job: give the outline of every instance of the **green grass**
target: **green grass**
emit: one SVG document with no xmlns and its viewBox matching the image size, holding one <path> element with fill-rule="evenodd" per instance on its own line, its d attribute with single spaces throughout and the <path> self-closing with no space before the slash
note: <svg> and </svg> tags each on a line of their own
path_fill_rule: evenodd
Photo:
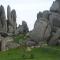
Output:
<svg viewBox="0 0 60 60">
<path fill-rule="evenodd" d="M 12 49 L 8 51 L 4 52 L 0 52 L 0 60 L 60 60 L 60 46 L 56 47 L 58 46 L 53 46 L 51 47 L 50 45 L 49 47 L 41 48 L 43 47 L 39 48 L 33 48 L 31 52 L 27 52 L 25 48 L 20 48 Z M 27 39 L 27 36 L 23 34 L 19 35 L 14 37 L 15 42 L 19 43 L 20 40 L 23 41 Z"/>
<path fill-rule="evenodd" d="M 53 48 L 49 47 L 51 48 L 46 48 L 48 47 L 44 48 L 33 48 L 32 51 L 28 52 L 24 49 L 22 48 L 11 49 L 11 50 L 4 52 L 0 52 L 0 60 L 60 60 L 60 48 L 56 49 L 55 47 Z"/>
</svg>

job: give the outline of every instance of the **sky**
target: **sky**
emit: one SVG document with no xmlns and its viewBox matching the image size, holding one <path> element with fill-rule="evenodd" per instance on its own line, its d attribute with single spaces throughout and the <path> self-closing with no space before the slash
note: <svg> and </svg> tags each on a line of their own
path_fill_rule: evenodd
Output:
<svg viewBox="0 0 60 60">
<path fill-rule="evenodd" d="M 0 0 L 0 6 L 2 4 L 4 6 L 6 14 L 7 14 L 7 6 L 10 5 L 12 11 L 12 9 L 15 9 L 16 10 L 17 18 L 16 16 L 17 22 L 17 26 L 20 24 L 22 24 L 22 21 L 26 21 L 30 31 L 31 30 L 32 30 L 34 26 L 34 24 L 37 18 L 37 14 L 39 11 L 43 12 L 45 10 L 49 10 L 53 2 L 54 1 L 56 0 Z"/>
</svg>

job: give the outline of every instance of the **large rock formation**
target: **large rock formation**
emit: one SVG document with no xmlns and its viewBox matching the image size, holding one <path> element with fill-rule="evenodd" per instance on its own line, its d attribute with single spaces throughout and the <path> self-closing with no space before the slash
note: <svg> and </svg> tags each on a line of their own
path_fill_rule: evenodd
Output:
<svg viewBox="0 0 60 60">
<path fill-rule="evenodd" d="M 44 40 L 45 42 L 48 38 L 49 36 L 50 38 L 51 28 L 49 24 L 48 15 L 49 17 L 49 12 L 45 11 L 41 14 L 43 15 L 41 15 L 40 12 L 39 13 L 37 16 L 38 18 L 35 23 L 34 28 L 32 32 L 30 34 L 31 39 L 35 40 L 36 41 L 40 42 Z M 38 15 L 40 14 L 41 16 L 40 16 Z"/>
<path fill-rule="evenodd" d="M 16 18 L 16 12 L 17 11 L 13 10 L 11 12 L 11 17 L 13 28 L 13 32 L 15 35 L 17 27 Z"/>
<path fill-rule="evenodd" d="M 26 22 L 24 21 L 22 21 L 23 33 L 25 33 L 29 32 L 29 30 Z"/>
<path fill-rule="evenodd" d="M 49 19 L 51 26 L 53 32 L 57 30 L 57 28 L 60 28 L 60 14 L 59 13 L 55 13 L 53 11 L 49 17 Z"/>
<path fill-rule="evenodd" d="M 58 29 L 53 35 L 53 31 L 52 34 L 52 36 L 48 42 L 48 45 L 55 45 L 53 46 L 58 45 L 60 45 L 60 29 Z"/>
<path fill-rule="evenodd" d="M 20 25 L 17 27 L 16 34 L 25 34 L 29 32 L 29 30 L 26 22 L 24 21 L 22 21 L 22 25 Z"/>
<path fill-rule="evenodd" d="M 13 38 L 12 37 L 9 37 L 10 35 L 9 34 L 15 34 L 16 28 L 17 26 L 16 26 L 16 11 L 14 10 L 11 11 L 10 6 L 7 7 L 7 19 L 6 18 L 4 7 L 2 5 L 0 6 L 0 49 L 1 51 L 4 51 L 12 47 L 16 47 L 16 44 L 12 42 L 13 41 Z M 9 47 L 7 47 L 7 43 L 10 43 L 8 44 Z M 12 39 L 12 41 L 11 40 Z M 12 36 L 12 35 L 11 35 Z"/>
<path fill-rule="evenodd" d="M 20 47 L 20 45 L 13 41 L 15 40 L 13 38 L 8 36 L 6 37 L 4 37 L 0 36 L 0 51 L 4 51 L 8 50 L 12 48 L 17 48 L 19 45 Z"/>
<path fill-rule="evenodd" d="M 52 32 L 52 36 L 49 41 L 48 44 L 51 45 L 60 45 L 60 41 L 59 43 L 60 39 L 59 36 L 60 38 L 60 1 L 58 0 L 54 1 L 54 2 L 51 7 L 50 9 L 51 13 L 50 17 L 49 15 L 49 19 L 51 26 Z"/>
<path fill-rule="evenodd" d="M 43 14 L 44 13 L 40 12 L 37 14 L 37 19 L 38 19 L 42 18 Z"/>
<path fill-rule="evenodd" d="M 9 5 L 7 7 L 7 19 L 10 23 L 11 21 L 11 9 Z"/>
<path fill-rule="evenodd" d="M 8 27 L 7 32 L 10 33 L 15 34 L 16 28 L 17 27 L 16 20 L 16 11 L 14 10 L 11 11 L 10 6 L 8 6 L 7 9 L 7 20 L 8 26 L 7 24 Z"/>
<path fill-rule="evenodd" d="M 9 5 L 7 8 L 7 28 L 8 26 L 7 32 L 9 33 L 13 33 L 13 28 L 12 25 L 13 27 L 12 23 L 11 14 L 11 10 Z"/>
<path fill-rule="evenodd" d="M 59 0 L 55 0 L 57 1 L 54 1 L 50 9 L 50 11 L 60 13 L 60 1 Z"/>
<path fill-rule="evenodd" d="M 0 9 L 0 32 L 7 32 L 7 23 L 5 13 L 4 8 L 1 4 Z"/>
<path fill-rule="evenodd" d="M 37 41 L 41 41 L 39 42 L 43 41 L 44 43 L 44 41 L 48 42 L 49 45 L 58 45 L 59 44 L 60 46 L 60 0 L 55 0 L 57 1 L 54 1 L 50 9 L 50 11 L 46 11 L 40 12 L 37 14 L 37 19 L 35 23 L 34 28 L 30 34 L 31 39 L 33 39 Z"/>
</svg>

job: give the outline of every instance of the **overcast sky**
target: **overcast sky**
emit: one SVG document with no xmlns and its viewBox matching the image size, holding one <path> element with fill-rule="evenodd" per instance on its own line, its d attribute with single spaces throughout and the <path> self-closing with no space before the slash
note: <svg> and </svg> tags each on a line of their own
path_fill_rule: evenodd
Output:
<svg viewBox="0 0 60 60">
<path fill-rule="evenodd" d="M 12 11 L 12 9 L 15 9 L 16 10 L 17 18 L 17 25 L 21 24 L 23 19 L 24 20 L 27 22 L 27 23 L 30 31 L 31 30 L 32 30 L 34 26 L 34 22 L 35 23 L 37 17 L 36 17 L 38 12 L 40 11 L 49 10 L 51 5 L 52 5 L 52 4 L 54 0 L 0 0 L 0 6 L 2 4 L 4 7 L 6 12 L 7 10 L 7 5 L 10 5 Z"/>
</svg>

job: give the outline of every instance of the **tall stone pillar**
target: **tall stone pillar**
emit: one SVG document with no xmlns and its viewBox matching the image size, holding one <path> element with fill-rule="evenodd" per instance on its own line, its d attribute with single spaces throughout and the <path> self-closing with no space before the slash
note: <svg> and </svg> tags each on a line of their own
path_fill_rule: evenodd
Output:
<svg viewBox="0 0 60 60">
<path fill-rule="evenodd" d="M 11 12 L 12 23 L 13 21 L 12 25 L 13 23 L 13 32 L 15 35 L 16 31 L 16 26 L 17 28 L 16 19 L 16 12 L 17 11 L 13 10 Z"/>
<path fill-rule="evenodd" d="M 8 4 L 7 11 L 7 25 L 8 29 L 7 32 L 9 33 L 13 33 L 13 26 L 12 22 L 13 22 L 11 18 L 11 10 L 9 5 Z"/>
<path fill-rule="evenodd" d="M 7 20 L 10 21 L 11 21 L 11 10 L 9 5 L 8 4 L 7 11 Z"/>
<path fill-rule="evenodd" d="M 4 7 L 1 5 L 0 8 L 0 32 L 7 32 L 7 23 L 5 13 Z"/>
</svg>

